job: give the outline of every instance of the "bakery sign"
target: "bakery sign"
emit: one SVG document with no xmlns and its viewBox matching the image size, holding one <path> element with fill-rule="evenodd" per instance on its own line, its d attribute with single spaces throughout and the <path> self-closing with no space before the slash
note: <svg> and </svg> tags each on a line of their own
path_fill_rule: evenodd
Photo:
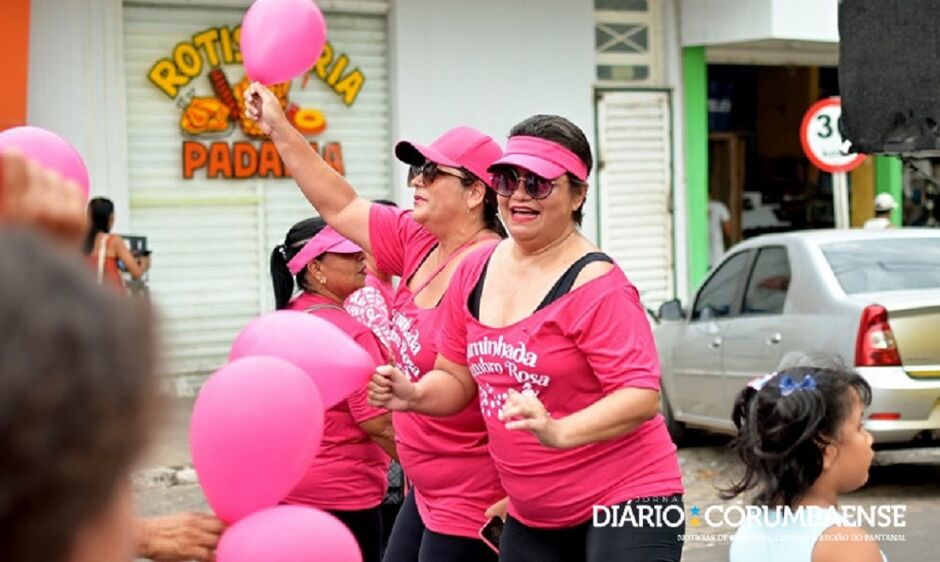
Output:
<svg viewBox="0 0 940 562">
<path fill-rule="evenodd" d="M 283 178 L 289 175 L 273 144 L 253 121 L 244 115 L 244 93 L 251 83 L 246 75 L 234 83 L 232 68 L 244 74 L 239 46 L 240 27 L 221 27 L 208 28 L 195 34 L 189 40 L 178 43 L 167 57 L 159 59 L 151 67 L 148 76 L 154 87 L 175 102 L 180 111 L 179 125 L 182 135 L 182 174 L 184 179 L 191 179 L 199 173 L 210 179 L 243 179 L 263 177 Z M 347 54 L 337 53 L 328 41 L 317 63 L 300 79 L 300 90 L 305 89 L 312 78 L 321 81 L 348 107 L 354 104 L 365 82 L 365 77 L 359 68 L 353 68 Z M 315 137 L 325 132 L 328 126 L 327 116 L 319 109 L 299 106 L 290 100 L 292 81 L 271 86 L 293 126 L 306 137 Z M 341 144 L 337 142 L 314 142 L 310 144 L 338 173 L 345 173 Z M 240 129 L 246 140 L 228 140 Z"/>
</svg>

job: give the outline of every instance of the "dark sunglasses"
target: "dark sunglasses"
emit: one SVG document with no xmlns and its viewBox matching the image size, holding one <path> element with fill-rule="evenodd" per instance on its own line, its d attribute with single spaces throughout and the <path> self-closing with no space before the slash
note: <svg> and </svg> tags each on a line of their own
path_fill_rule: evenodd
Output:
<svg viewBox="0 0 940 562">
<path fill-rule="evenodd" d="M 420 174 L 422 177 L 422 183 L 425 185 L 430 185 L 436 180 L 439 174 L 443 174 L 453 176 L 466 181 L 466 176 L 443 169 L 434 162 L 428 161 L 420 166 L 411 165 L 409 169 L 407 178 L 409 183 Z"/>
<path fill-rule="evenodd" d="M 499 196 L 510 197 L 516 192 L 520 180 L 524 180 L 524 187 L 527 194 L 534 199 L 543 199 L 549 196 L 556 185 L 556 180 L 547 179 L 530 172 L 524 175 L 520 175 L 515 169 L 511 168 L 496 170 L 492 175 L 492 184 L 494 189 Z"/>
</svg>

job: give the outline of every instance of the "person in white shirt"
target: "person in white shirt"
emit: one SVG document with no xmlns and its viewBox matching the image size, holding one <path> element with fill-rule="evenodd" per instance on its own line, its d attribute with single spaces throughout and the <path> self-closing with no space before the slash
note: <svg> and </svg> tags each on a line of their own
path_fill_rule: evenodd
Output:
<svg viewBox="0 0 940 562">
<path fill-rule="evenodd" d="M 708 205 L 709 243 L 709 267 L 712 268 L 717 265 L 725 251 L 725 236 L 730 240 L 732 236 L 730 220 L 731 216 L 727 206 L 722 202 L 711 196 Z"/>
<path fill-rule="evenodd" d="M 890 218 L 891 213 L 898 205 L 893 196 L 889 193 L 880 193 L 875 197 L 874 206 L 875 216 L 864 223 L 863 228 L 873 230 L 880 230 L 893 227 Z"/>
</svg>

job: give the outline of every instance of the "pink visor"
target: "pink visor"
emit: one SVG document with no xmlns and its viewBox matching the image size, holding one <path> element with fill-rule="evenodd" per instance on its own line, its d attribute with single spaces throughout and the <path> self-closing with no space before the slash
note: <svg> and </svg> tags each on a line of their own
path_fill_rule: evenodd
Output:
<svg viewBox="0 0 940 562">
<path fill-rule="evenodd" d="M 299 273 L 309 262 L 325 253 L 355 254 L 363 251 L 362 248 L 342 236 L 328 225 L 307 242 L 304 246 L 287 264 L 288 269 L 293 276 Z"/>
<path fill-rule="evenodd" d="M 503 157 L 489 166 L 490 173 L 495 167 L 504 166 L 518 166 L 546 179 L 553 179 L 569 172 L 582 181 L 587 181 L 588 171 L 584 163 L 574 153 L 557 143 L 542 138 L 527 136 L 514 136 L 509 139 Z"/>
</svg>

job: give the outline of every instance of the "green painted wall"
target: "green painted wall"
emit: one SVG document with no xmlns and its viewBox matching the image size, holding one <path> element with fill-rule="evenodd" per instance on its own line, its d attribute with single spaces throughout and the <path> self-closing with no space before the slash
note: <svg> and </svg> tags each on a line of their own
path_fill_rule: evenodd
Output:
<svg viewBox="0 0 940 562">
<path fill-rule="evenodd" d="M 903 165 L 899 158 L 888 156 L 875 156 L 875 188 L 876 194 L 886 192 L 891 194 L 899 204 L 898 208 L 894 210 L 891 217 L 893 224 L 900 226 L 901 222 L 903 202 L 904 202 L 902 181 L 903 175 Z"/>
<path fill-rule="evenodd" d="M 685 132 L 686 156 L 687 206 L 689 265 L 688 270 L 690 291 L 694 291 L 706 275 L 708 268 L 708 219 L 707 215 L 708 199 L 708 99 L 707 65 L 704 47 L 685 47 L 683 51 L 683 71 L 684 105 L 686 125 Z"/>
</svg>

